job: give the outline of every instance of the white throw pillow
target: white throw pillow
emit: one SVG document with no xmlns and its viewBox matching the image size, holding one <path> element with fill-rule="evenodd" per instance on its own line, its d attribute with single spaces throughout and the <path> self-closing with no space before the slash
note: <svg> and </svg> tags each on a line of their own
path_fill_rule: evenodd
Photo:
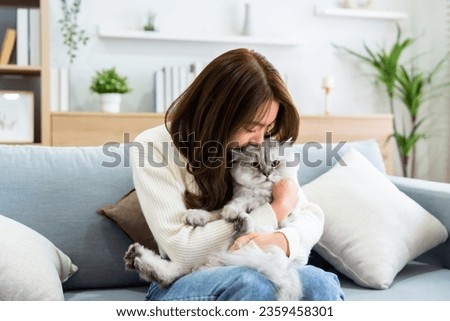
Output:
<svg viewBox="0 0 450 321">
<path fill-rule="evenodd" d="M 343 156 L 346 167 L 338 164 L 326 173 L 302 188 L 309 200 L 319 205 L 325 213 L 325 225 L 323 235 L 314 249 L 339 271 L 353 280 L 358 284 L 365 287 L 380 289 L 388 288 L 397 274 L 408 262 L 447 239 L 448 235 L 446 228 L 433 216 L 417 203 L 402 192 L 354 148 Z"/>
<path fill-rule="evenodd" d="M 16 221 L 0 215 L 0 300 L 18 301 L 27 300 L 64 300 L 62 285 L 71 275 L 77 271 L 77 267 L 73 265 L 70 258 L 57 248 L 47 239 L 40 234 L 26 226 Z"/>
</svg>

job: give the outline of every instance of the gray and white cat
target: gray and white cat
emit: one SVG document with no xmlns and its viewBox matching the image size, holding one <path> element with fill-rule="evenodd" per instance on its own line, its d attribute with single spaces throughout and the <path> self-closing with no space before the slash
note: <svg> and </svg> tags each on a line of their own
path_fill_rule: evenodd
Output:
<svg viewBox="0 0 450 321">
<path fill-rule="evenodd" d="M 263 144 L 256 146 L 252 145 L 240 150 L 233 150 L 230 172 L 234 180 L 233 197 L 224 207 L 220 215 L 226 220 L 233 223 L 236 232 L 222 250 L 211 254 L 205 263 L 199 266 L 183 267 L 169 260 L 164 259 L 164 252 L 160 256 L 136 243 L 130 246 L 124 257 L 127 269 L 136 269 L 142 278 L 150 282 L 155 281 L 162 287 L 169 286 L 177 279 L 200 268 L 216 266 L 243 266 L 253 268 L 268 278 L 274 285 L 276 289 L 276 296 L 278 300 L 299 300 L 302 296 L 302 289 L 297 269 L 299 263 L 286 257 L 285 253 L 277 246 L 272 246 L 262 249 L 252 242 L 235 251 L 228 250 L 238 236 L 252 232 L 274 230 L 270 227 L 254 225 L 250 212 L 264 204 L 272 201 L 272 185 L 282 179 L 290 179 L 297 182 L 297 173 L 298 167 L 294 160 L 294 155 L 290 149 L 291 143 L 282 143 L 266 138 Z M 186 223 L 195 226 L 202 226 L 207 224 L 210 219 L 211 214 L 203 210 L 189 210 L 186 215 Z M 298 207 L 284 220 L 279 223 L 279 228 L 287 226 L 297 216 Z"/>
</svg>

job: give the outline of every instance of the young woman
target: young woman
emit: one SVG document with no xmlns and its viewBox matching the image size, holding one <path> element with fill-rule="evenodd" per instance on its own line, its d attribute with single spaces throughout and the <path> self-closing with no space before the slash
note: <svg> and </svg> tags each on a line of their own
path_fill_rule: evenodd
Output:
<svg viewBox="0 0 450 321">
<path fill-rule="evenodd" d="M 299 128 L 299 116 L 296 108 L 279 73 L 265 57 L 253 51 L 245 49 L 235 49 L 220 55 L 207 66 L 184 93 L 173 103 L 167 113 L 165 125 L 150 129 L 140 134 L 136 140 L 142 148 L 132 148 L 132 165 L 135 188 L 146 220 L 159 246 L 172 261 L 190 266 L 203 263 L 208 254 L 217 250 L 234 235 L 233 224 L 221 219 L 214 220 L 202 227 L 195 228 L 186 224 L 184 219 L 186 212 L 192 209 L 201 209 L 214 215 L 232 198 L 232 184 L 227 165 L 227 151 L 231 148 L 261 143 L 267 133 L 281 141 L 296 139 Z M 169 287 L 162 289 L 155 283 L 150 284 L 147 300 L 275 300 L 273 284 L 253 269 L 240 267 L 221 267 L 200 270 L 180 278 Z M 300 259 L 306 264 L 311 249 L 320 238 L 323 228 L 323 213 L 317 205 L 307 202 L 303 194 L 302 214 L 290 226 L 272 233 L 252 233 L 239 237 L 231 247 L 232 251 L 252 241 L 263 247 L 270 245 L 277 245 L 291 258 Z M 256 224 L 267 225 L 274 227 L 290 213 L 299 200 L 299 189 L 293 181 L 283 180 L 273 186 L 273 201 L 250 212 Z M 337 277 L 316 267 L 306 265 L 298 269 L 303 287 L 303 300 L 343 300 L 343 295 Z"/>
</svg>

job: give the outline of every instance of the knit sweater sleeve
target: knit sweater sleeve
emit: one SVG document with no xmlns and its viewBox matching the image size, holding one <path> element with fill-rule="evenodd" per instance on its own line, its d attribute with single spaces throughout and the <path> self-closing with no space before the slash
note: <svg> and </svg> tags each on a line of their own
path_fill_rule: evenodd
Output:
<svg viewBox="0 0 450 321">
<path fill-rule="evenodd" d="M 188 173 L 183 165 L 177 151 L 171 143 L 170 136 L 162 126 L 144 132 L 138 136 L 130 150 L 134 184 L 139 201 L 146 220 L 159 246 L 164 250 L 171 260 L 183 266 L 191 266 L 203 263 L 208 253 L 222 249 L 229 244 L 233 231 L 233 225 L 223 220 L 211 221 L 203 227 L 193 227 L 185 224 L 184 217 L 187 210 L 184 201 L 184 194 L 187 189 L 192 192 L 196 192 L 196 184 L 192 176 Z M 275 220 L 273 212 L 267 210 L 267 205 L 263 205 L 262 209 L 256 212 L 254 217 L 258 224 L 273 225 Z"/>
<path fill-rule="evenodd" d="M 301 189 L 300 188 L 299 195 L 300 199 L 297 208 L 297 216 L 295 220 L 286 227 L 278 230 L 285 235 L 287 239 L 291 258 L 294 259 L 303 264 L 307 264 L 311 250 L 315 244 L 319 241 L 322 235 L 324 227 L 324 214 L 321 208 L 314 203 L 309 202 Z"/>
</svg>

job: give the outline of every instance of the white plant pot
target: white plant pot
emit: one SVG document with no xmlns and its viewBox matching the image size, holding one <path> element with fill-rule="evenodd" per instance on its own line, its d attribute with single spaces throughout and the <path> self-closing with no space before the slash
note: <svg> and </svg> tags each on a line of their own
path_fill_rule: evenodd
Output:
<svg viewBox="0 0 450 321">
<path fill-rule="evenodd" d="M 122 94 L 114 93 L 110 93 L 106 94 L 100 94 L 101 103 L 101 107 L 103 112 L 115 113 L 119 113 L 120 111 L 120 107 L 122 96 Z"/>
</svg>

